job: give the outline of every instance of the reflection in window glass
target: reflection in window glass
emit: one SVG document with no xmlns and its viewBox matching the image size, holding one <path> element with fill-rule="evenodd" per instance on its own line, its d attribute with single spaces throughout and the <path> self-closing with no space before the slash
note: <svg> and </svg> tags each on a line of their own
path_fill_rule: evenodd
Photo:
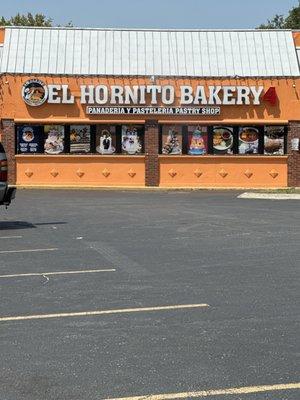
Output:
<svg viewBox="0 0 300 400">
<path fill-rule="evenodd" d="M 116 151 L 116 127 L 112 125 L 97 125 L 96 132 L 96 151 L 101 154 L 114 154 Z"/>
<path fill-rule="evenodd" d="M 169 126 L 165 125 L 164 127 L 163 125 L 162 140 L 162 154 L 169 155 L 182 154 L 182 139 L 181 126 Z"/>
<path fill-rule="evenodd" d="M 88 125 L 71 125 L 70 128 L 70 153 L 86 153 L 90 152 L 90 126 Z"/>
<path fill-rule="evenodd" d="M 208 148 L 208 144 L 207 127 L 195 126 L 188 126 L 188 154 L 193 155 L 203 155 L 207 154 Z"/>
<path fill-rule="evenodd" d="M 239 130 L 239 154 L 257 154 L 258 152 L 259 140 L 259 131 L 257 128 L 253 127 L 241 127 Z"/>
<path fill-rule="evenodd" d="M 218 126 L 213 128 L 213 150 L 214 154 L 233 154 L 234 137 L 233 132 L 233 127 L 228 127 Z"/>
<path fill-rule="evenodd" d="M 17 129 L 17 152 L 22 154 L 26 154 L 43 153 L 44 149 L 44 140 L 43 131 L 41 126 L 19 126 Z"/>
<path fill-rule="evenodd" d="M 48 154 L 53 154 L 51 155 L 59 154 L 64 152 L 64 140 L 65 136 L 64 131 L 64 126 L 62 125 L 45 125 L 44 130 L 46 138 L 44 146 L 45 153 Z"/>
<path fill-rule="evenodd" d="M 285 136 L 284 127 L 282 126 L 267 126 L 266 128 L 265 126 L 264 141 L 264 154 L 267 155 L 284 155 L 285 151 L 284 146 Z"/>
<path fill-rule="evenodd" d="M 122 128 L 122 153 L 130 155 L 141 154 L 143 150 L 143 130 L 140 126 L 128 125 L 123 125 Z"/>
</svg>

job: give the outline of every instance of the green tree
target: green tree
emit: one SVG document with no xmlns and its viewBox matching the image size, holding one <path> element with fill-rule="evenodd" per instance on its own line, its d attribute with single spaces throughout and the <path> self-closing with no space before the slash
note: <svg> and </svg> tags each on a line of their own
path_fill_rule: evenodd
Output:
<svg viewBox="0 0 300 400">
<path fill-rule="evenodd" d="M 287 29 L 300 29 L 300 3 L 299 1 L 299 6 L 294 8 L 290 10 L 288 15 L 285 21 L 284 27 Z"/>
<path fill-rule="evenodd" d="M 2 16 L 1 18 L 0 16 L 0 26 L 28 26 L 45 27 L 49 27 L 53 26 L 53 21 L 52 19 L 47 17 L 43 14 L 31 14 L 33 13 L 21 14 L 19 13 L 15 16 L 7 19 Z M 73 26 L 72 22 L 69 22 L 65 25 L 70 27 Z"/>
<path fill-rule="evenodd" d="M 284 29 L 285 23 L 285 19 L 283 15 L 275 15 L 275 17 L 267 22 L 267 24 L 261 24 L 259 27 L 259 29 Z"/>
<path fill-rule="evenodd" d="M 300 2 L 299 0 L 299 4 L 291 9 L 286 17 L 282 15 L 276 15 L 270 20 L 265 24 L 262 24 L 257 28 L 262 29 L 300 29 Z"/>
</svg>

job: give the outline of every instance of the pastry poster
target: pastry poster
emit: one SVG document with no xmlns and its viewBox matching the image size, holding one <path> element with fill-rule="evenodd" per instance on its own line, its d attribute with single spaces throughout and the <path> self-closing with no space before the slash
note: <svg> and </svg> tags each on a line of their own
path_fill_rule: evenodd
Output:
<svg viewBox="0 0 300 400">
<path fill-rule="evenodd" d="M 193 155 L 203 155 L 207 154 L 208 148 L 208 144 L 207 127 L 195 126 L 188 126 L 188 154 Z"/>
<path fill-rule="evenodd" d="M 259 138 L 259 131 L 257 128 L 253 127 L 241 127 L 239 130 L 239 154 L 258 154 Z"/>
<path fill-rule="evenodd" d="M 285 151 L 284 146 L 285 136 L 284 127 L 276 126 L 269 126 L 265 128 L 264 139 L 264 154 L 267 155 L 284 155 Z"/>
<path fill-rule="evenodd" d="M 70 153 L 89 153 L 90 151 L 90 126 L 88 125 L 71 125 L 70 128 Z"/>
<path fill-rule="evenodd" d="M 42 127 L 38 126 L 18 126 L 18 153 L 25 154 L 27 153 L 32 154 L 39 153 L 43 153 L 44 149 L 44 139 L 43 134 Z"/>
<path fill-rule="evenodd" d="M 233 128 L 231 127 L 214 127 L 213 130 L 213 150 L 214 154 L 233 154 L 234 137 L 233 132 Z"/>
<path fill-rule="evenodd" d="M 122 145 L 122 153 L 125 154 L 132 155 L 137 154 L 141 154 L 143 150 L 142 133 L 142 129 L 137 126 L 127 126 L 123 125 L 122 128 L 122 137 L 121 141 Z"/>
<path fill-rule="evenodd" d="M 162 154 L 169 155 L 183 154 L 182 153 L 182 139 L 181 126 L 169 126 L 165 125 L 164 127 L 163 125 L 162 144 Z"/>
<path fill-rule="evenodd" d="M 62 125 L 45 125 L 44 130 L 46 139 L 45 140 L 44 149 L 46 154 L 54 155 L 59 154 L 64 152 L 64 140 L 65 136 L 64 131 L 64 126 Z"/>
<path fill-rule="evenodd" d="M 96 132 L 96 151 L 101 154 L 114 154 L 116 151 L 116 130 L 115 126 L 103 125 L 97 125 Z"/>
</svg>

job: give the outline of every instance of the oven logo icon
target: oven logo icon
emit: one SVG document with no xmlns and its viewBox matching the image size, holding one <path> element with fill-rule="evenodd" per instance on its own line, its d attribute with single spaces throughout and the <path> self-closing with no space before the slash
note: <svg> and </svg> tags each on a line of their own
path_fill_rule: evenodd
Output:
<svg viewBox="0 0 300 400">
<path fill-rule="evenodd" d="M 48 90 L 46 85 L 40 80 L 36 79 L 32 79 L 25 82 L 22 88 L 22 96 L 26 104 L 30 106 L 39 106 L 46 102 L 46 101 L 48 97 Z"/>
</svg>

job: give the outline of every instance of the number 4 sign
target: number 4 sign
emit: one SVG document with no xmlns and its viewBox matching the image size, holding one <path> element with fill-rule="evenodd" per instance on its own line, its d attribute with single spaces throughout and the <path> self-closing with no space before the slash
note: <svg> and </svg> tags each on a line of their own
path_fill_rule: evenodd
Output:
<svg viewBox="0 0 300 400">
<path fill-rule="evenodd" d="M 265 102 L 269 102 L 272 106 L 276 105 L 278 99 L 275 87 L 270 87 L 265 93 L 263 97 L 263 99 Z"/>
</svg>

